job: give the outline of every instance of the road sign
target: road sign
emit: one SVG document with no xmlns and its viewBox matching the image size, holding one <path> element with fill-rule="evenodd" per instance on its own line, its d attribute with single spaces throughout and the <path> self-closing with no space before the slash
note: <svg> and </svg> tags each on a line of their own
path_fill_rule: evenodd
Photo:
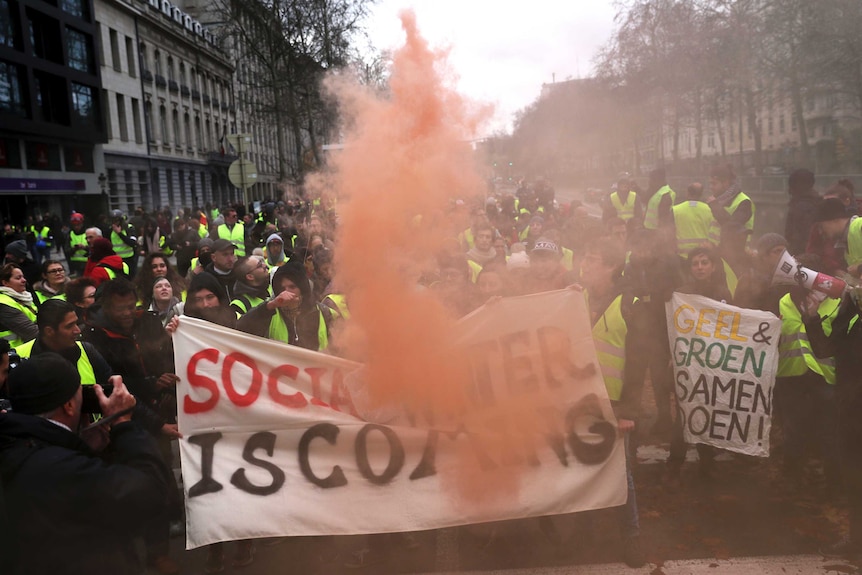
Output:
<svg viewBox="0 0 862 575">
<path fill-rule="evenodd" d="M 229 168 L 228 173 L 229 179 L 234 186 L 244 191 L 253 185 L 256 181 L 258 177 L 257 173 L 257 169 L 254 163 L 244 158 L 240 158 L 232 163 Z"/>
</svg>

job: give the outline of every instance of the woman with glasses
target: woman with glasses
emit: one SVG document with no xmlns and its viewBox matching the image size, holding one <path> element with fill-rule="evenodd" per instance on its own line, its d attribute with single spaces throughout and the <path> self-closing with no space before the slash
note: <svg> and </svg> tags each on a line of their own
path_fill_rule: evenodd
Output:
<svg viewBox="0 0 862 575">
<path fill-rule="evenodd" d="M 35 301 L 39 306 L 49 299 L 55 298 L 66 300 L 65 289 L 69 280 L 64 267 L 59 261 L 49 259 L 44 261 L 41 266 L 41 281 L 37 282 L 34 287 Z"/>
</svg>

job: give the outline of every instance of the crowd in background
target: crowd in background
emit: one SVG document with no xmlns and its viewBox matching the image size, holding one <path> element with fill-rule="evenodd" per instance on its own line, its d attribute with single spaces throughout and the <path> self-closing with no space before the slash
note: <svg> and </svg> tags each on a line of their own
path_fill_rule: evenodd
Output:
<svg viewBox="0 0 862 575">
<path fill-rule="evenodd" d="M 818 194 L 811 171 L 799 170 L 790 175 L 786 233 L 753 237 L 756 203 L 741 190 L 731 167 L 716 166 L 708 183 L 692 182 L 683 194 L 671 189 L 662 170 L 652 172 L 645 190 L 623 173 L 596 212 L 580 201 L 561 204 L 547 181 L 521 182 L 516 190 L 451 202 L 447 216 L 449 236 L 417 266 L 410 283 L 438 297 L 459 318 L 498 296 L 516 296 L 572 287 L 585 290 L 603 375 L 631 458 L 636 443 L 651 433 L 670 444 L 665 481 L 679 487 L 686 449 L 676 409 L 664 305 L 674 291 L 699 295 L 745 308 L 771 311 L 782 318 L 781 358 L 774 400 L 783 440 L 780 452 L 788 479 L 801 480 L 812 456 L 821 462 L 824 492 L 845 499 L 851 511 L 851 537 L 829 552 L 846 553 L 862 550 L 862 499 L 857 495 L 862 466 L 851 446 L 862 435 L 850 417 L 860 400 L 855 389 L 862 366 L 854 350 L 862 329 L 855 300 L 824 297 L 799 286 L 773 284 L 774 273 L 786 251 L 807 267 L 832 275 L 858 276 L 862 257 L 862 233 L 852 184 L 845 180 Z M 155 439 L 156 451 L 147 452 L 144 439 L 136 436 L 138 456 L 158 454 L 159 466 L 150 459 L 136 479 L 150 490 L 150 508 L 129 507 L 142 520 L 120 530 L 109 524 L 92 526 L 116 544 L 115 572 L 125 572 L 135 562 L 127 541 L 133 535 L 145 538 L 147 563 L 162 573 L 179 572 L 167 550 L 171 528 L 177 531 L 181 497 L 164 477 L 171 460 L 170 442 L 177 437 L 175 375 L 171 338 L 181 314 L 313 350 L 340 353 L 333 326 L 350 319 L 349 303 L 335 276 L 338 229 L 337 202 L 327 197 L 306 201 L 264 201 L 257 212 L 242 205 L 110 214 L 93 218 L 76 212 L 67 219 L 49 216 L 5 227 L 1 240 L 6 263 L 0 271 L 0 338 L 12 351 L 12 363 L 33 364 L 36 356 L 65 358 L 87 393 L 77 402 L 78 385 L 55 393 L 53 374 L 29 373 L 41 384 L 23 392 L 17 366 L 2 390 L 12 412 L 0 416 L 0 450 L 7 449 L 0 461 L 8 514 L 16 519 L 17 565 L 29 564 L 34 540 L 43 540 L 52 514 L 22 507 L 34 494 L 14 477 L 24 462 L 39 463 L 20 444 L 21 438 L 38 437 L 37 443 L 58 444 L 90 464 L 107 437 L 88 437 L 85 445 L 65 443 L 32 416 L 70 427 L 76 409 L 82 426 L 133 402 L 135 407 L 111 428 L 111 442 L 121 444 L 123 430 L 136 425 Z M 631 566 L 643 565 L 634 486 L 629 468 L 629 498 L 620 515 L 623 559 Z M 698 444 L 700 481 L 715 476 L 715 449 Z M 650 430 L 643 429 L 642 391 L 651 387 L 658 413 Z M 231 564 L 238 568 L 252 563 L 256 547 L 251 541 L 237 542 Z M 210 546 L 205 570 L 214 573 L 225 569 L 225 545 Z M 48 572 L 77 572 L 58 570 L 48 554 L 36 562 Z M 366 567 L 376 554 L 362 552 L 351 566 Z M 84 555 L 76 565 L 88 569 L 97 559 Z M 117 389 L 114 403 L 95 388 Z M 85 516 L 87 508 L 71 506 Z M 48 531 L 70 527 L 60 523 Z"/>
</svg>

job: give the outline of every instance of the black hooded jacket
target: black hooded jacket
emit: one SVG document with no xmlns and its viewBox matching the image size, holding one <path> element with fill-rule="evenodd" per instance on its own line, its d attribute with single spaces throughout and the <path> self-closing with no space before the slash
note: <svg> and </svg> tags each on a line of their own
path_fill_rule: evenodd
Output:
<svg viewBox="0 0 862 575">
<path fill-rule="evenodd" d="M 272 279 L 273 294 L 277 297 L 282 290 L 282 280 L 286 278 L 291 280 L 300 290 L 302 300 L 295 322 L 280 310 L 268 309 L 266 303 L 262 304 L 245 314 L 237 323 L 237 329 L 263 338 L 268 338 L 271 320 L 276 312 L 282 313 L 288 332 L 291 344 L 316 351 L 320 349 L 319 332 L 321 317 L 325 323 L 328 337 L 333 316 L 329 308 L 314 301 L 305 269 L 301 264 L 292 261 L 278 268 Z"/>
<path fill-rule="evenodd" d="M 235 328 L 236 322 L 236 316 L 229 304 L 230 300 L 222 285 L 214 275 L 207 273 L 200 273 L 193 276 L 187 291 L 187 297 L 183 312 L 187 316 L 205 320 L 226 327 Z M 194 299 L 197 293 L 204 289 L 209 290 L 219 298 L 219 306 L 211 308 L 200 308 L 195 305 Z"/>
</svg>

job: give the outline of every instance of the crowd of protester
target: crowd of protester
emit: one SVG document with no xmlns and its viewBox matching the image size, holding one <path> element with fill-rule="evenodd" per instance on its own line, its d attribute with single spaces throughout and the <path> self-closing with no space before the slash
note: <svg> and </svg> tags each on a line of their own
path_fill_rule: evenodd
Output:
<svg viewBox="0 0 862 575">
<path fill-rule="evenodd" d="M 98 557 L 83 552 L 69 565 L 61 563 L 92 536 L 108 543 L 108 572 L 136 572 L 135 536 L 145 541 L 145 562 L 162 574 L 180 572 L 169 553 L 169 538 L 180 526 L 181 498 L 170 476 L 171 442 L 180 436 L 176 421 L 176 382 L 171 336 L 182 314 L 317 351 L 339 353 L 332 326 L 350 319 L 349 303 L 334 277 L 338 228 L 336 203 L 324 198 L 306 202 L 265 201 L 258 214 L 240 205 L 124 214 L 116 210 L 102 218 L 73 212 L 66 223 L 47 216 L 19 227 L 7 223 L 1 240 L 6 263 L 0 270 L 0 383 L 4 414 L 0 416 L 0 523 L 12 529 L 0 536 L 13 573 L 76 573 L 98 567 Z M 786 233 L 753 237 L 756 204 L 740 188 L 731 167 L 717 166 L 706 185 L 693 181 L 682 198 L 671 189 L 662 170 L 651 172 L 646 190 L 624 173 L 602 201 L 600 218 L 578 200 L 561 205 L 548 182 L 523 183 L 511 193 L 493 193 L 482 199 L 452 202 L 449 215 L 450 236 L 424 266 L 417 286 L 437 295 L 457 318 L 495 298 L 570 288 L 585 290 L 604 379 L 631 459 L 636 437 L 652 433 L 670 443 L 665 481 L 678 486 L 687 450 L 675 404 L 664 305 L 675 291 L 703 296 L 744 308 L 771 311 L 782 318 L 781 359 L 775 391 L 776 418 L 783 433 L 782 464 L 788 478 L 801 478 L 812 455 L 821 460 L 825 490 L 847 502 L 851 536 L 825 552 L 846 555 L 862 551 L 862 501 L 858 487 L 862 464 L 855 441 L 862 431 L 854 412 L 862 399 L 855 386 L 861 371 L 859 309 L 851 298 L 830 299 L 793 285 L 773 285 L 773 273 L 786 250 L 815 271 L 858 276 L 862 262 L 862 219 L 856 219 L 853 184 L 845 180 L 818 194 L 811 171 L 799 170 L 790 175 Z M 636 498 L 629 464 L 627 504 L 620 510 L 621 556 L 631 566 L 643 565 Z M 714 476 L 716 449 L 698 444 L 698 473 L 704 482 Z M 642 391 L 650 383 L 658 415 L 650 430 L 643 430 Z M 253 563 L 255 543 L 241 540 L 233 548 L 232 567 Z M 224 571 L 226 544 L 209 546 L 206 572 Z M 358 553 L 350 566 L 367 567 L 382 551 Z M 57 554 L 38 551 L 45 541 L 56 541 Z M 61 469 L 49 471 L 51 458 L 65 461 Z M 90 424 L 93 429 L 79 437 L 71 432 Z"/>
</svg>

